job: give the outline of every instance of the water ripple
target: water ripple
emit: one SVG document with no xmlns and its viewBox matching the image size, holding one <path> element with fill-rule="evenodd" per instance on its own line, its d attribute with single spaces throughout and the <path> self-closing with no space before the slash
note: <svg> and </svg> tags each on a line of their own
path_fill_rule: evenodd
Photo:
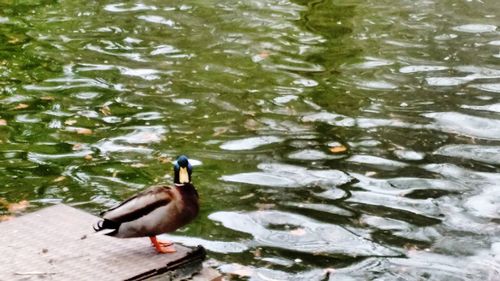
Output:
<svg viewBox="0 0 500 281">
<path fill-rule="evenodd" d="M 221 177 L 222 180 L 230 182 L 234 182 L 273 187 L 285 187 L 292 188 L 303 187 L 311 185 L 326 186 L 336 186 L 344 184 L 350 181 L 352 178 L 343 172 L 336 170 L 312 170 L 304 168 L 300 166 L 288 165 L 276 163 L 264 163 L 257 166 L 264 172 L 257 172 L 243 173 L 231 175 L 225 175 Z"/>
<path fill-rule="evenodd" d="M 493 164 L 500 165 L 500 146 L 492 146 L 470 145 L 448 145 L 441 147 L 433 153 L 436 154 L 458 158 L 463 158 Z"/>
<path fill-rule="evenodd" d="M 194 237 L 173 235 L 168 235 L 164 234 L 164 235 L 157 236 L 161 238 L 163 237 L 167 240 L 182 244 L 189 247 L 195 247 L 201 245 L 208 250 L 212 252 L 228 254 L 233 253 L 240 253 L 248 250 L 250 248 L 243 243 L 233 242 L 215 241 L 198 238 Z"/>
<path fill-rule="evenodd" d="M 462 25 L 454 27 L 453 26 L 453 30 L 462 32 L 471 33 L 480 33 L 491 32 L 496 31 L 497 27 L 493 25 L 481 24 L 465 24 L 467 25 Z"/>
<path fill-rule="evenodd" d="M 318 223 L 313 220 L 306 217 L 288 213 L 273 211 L 261 211 L 259 212 L 244 213 L 226 212 L 217 212 L 210 215 L 209 218 L 220 222 L 226 227 L 239 231 L 251 234 L 258 243 L 263 246 L 275 247 L 302 252 L 321 254 L 333 253 L 350 256 L 399 255 L 396 251 L 381 246 L 371 241 L 364 239 L 345 229 L 336 225 Z M 268 229 L 274 225 L 287 225 L 293 229 L 291 231 L 287 231 Z"/>
<path fill-rule="evenodd" d="M 203 204 L 198 219 L 170 239 L 188 245 L 204 244 L 214 258 L 224 258 L 220 270 L 254 280 L 494 280 L 498 276 L 500 197 L 498 190 L 500 88 L 498 15 L 500 6 L 494 1 L 379 1 L 243 1 L 193 2 L 173 3 L 145 0 L 119 3 L 99 3 L 90 7 L 86 1 L 52 1 L 49 6 L 39 1 L 12 1 L 2 5 L 2 57 L 0 61 L 0 201 L 28 200 L 37 208 L 56 202 L 68 203 L 96 213 L 155 183 L 171 183 L 171 163 L 179 154 L 187 154 L 195 170 L 193 179 Z"/>
<path fill-rule="evenodd" d="M 284 139 L 279 137 L 273 136 L 262 136 L 258 137 L 255 137 L 238 140 L 234 140 L 223 143 L 220 147 L 221 149 L 228 150 L 251 150 L 261 146 L 284 141 Z"/>
<path fill-rule="evenodd" d="M 481 90 L 489 92 L 500 93 L 500 83 L 489 83 L 487 84 L 472 84 L 468 86 L 474 88 Z"/>
<path fill-rule="evenodd" d="M 162 24 L 162 25 L 166 25 L 170 27 L 174 27 L 175 26 L 175 22 L 169 19 L 165 19 L 165 18 L 161 16 L 151 15 L 145 15 L 143 16 L 138 16 L 138 18 L 144 20 L 148 22 Z"/>
<path fill-rule="evenodd" d="M 422 115 L 435 120 L 433 126 L 435 129 L 454 134 L 458 134 L 485 139 L 500 140 L 500 120 L 486 118 L 473 116 L 455 112 L 435 112 L 431 113 L 426 113 Z"/>
<path fill-rule="evenodd" d="M 104 7 L 105 10 L 111 12 L 125 12 L 136 11 L 153 10 L 157 10 L 157 7 L 143 4 L 141 3 L 135 4 L 128 7 L 127 6 L 127 5 L 123 3 L 119 3 L 117 4 L 109 4 Z"/>
<path fill-rule="evenodd" d="M 400 196 L 389 195 L 383 194 L 378 194 L 370 192 L 357 192 L 351 192 L 351 197 L 346 200 L 349 202 L 353 202 L 365 204 L 375 206 L 381 206 L 399 211 L 405 211 L 417 215 L 429 218 L 439 219 L 441 212 L 438 206 L 434 203 L 432 199 L 427 199 L 423 200 L 417 199 L 410 199 Z M 418 219 L 418 216 L 415 216 L 414 219 Z"/>
</svg>

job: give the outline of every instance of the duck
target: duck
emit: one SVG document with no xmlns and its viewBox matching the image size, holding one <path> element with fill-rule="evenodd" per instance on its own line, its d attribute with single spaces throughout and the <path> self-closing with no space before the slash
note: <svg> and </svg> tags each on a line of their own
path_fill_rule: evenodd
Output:
<svg viewBox="0 0 500 281">
<path fill-rule="evenodd" d="M 93 227 L 96 232 L 107 232 L 103 234 L 118 238 L 149 237 L 152 244 L 158 253 L 172 253 L 176 252 L 173 242 L 167 241 L 159 241 L 156 236 L 160 234 L 173 232 L 178 229 L 188 224 L 197 217 L 199 210 L 199 198 L 198 193 L 191 180 L 193 168 L 189 161 L 187 156 L 181 154 L 174 163 L 174 185 L 158 185 L 152 186 L 141 192 L 131 197 L 114 207 L 101 213 L 102 220 L 98 221 Z"/>
</svg>

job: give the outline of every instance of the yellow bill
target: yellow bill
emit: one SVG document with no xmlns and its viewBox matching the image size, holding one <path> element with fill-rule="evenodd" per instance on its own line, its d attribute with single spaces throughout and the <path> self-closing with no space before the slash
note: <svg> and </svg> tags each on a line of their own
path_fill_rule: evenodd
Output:
<svg viewBox="0 0 500 281">
<path fill-rule="evenodd" d="M 179 181 L 181 184 L 184 183 L 189 183 L 189 177 L 187 169 L 187 167 L 180 167 L 179 176 Z"/>
</svg>

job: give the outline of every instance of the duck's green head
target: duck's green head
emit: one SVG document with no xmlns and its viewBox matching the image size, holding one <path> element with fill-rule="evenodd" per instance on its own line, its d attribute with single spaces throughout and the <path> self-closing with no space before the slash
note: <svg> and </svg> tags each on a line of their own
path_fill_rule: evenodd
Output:
<svg viewBox="0 0 500 281">
<path fill-rule="evenodd" d="M 179 184 L 190 183 L 191 181 L 192 167 L 188 160 L 189 159 L 185 155 L 181 155 L 176 161 L 174 167 L 174 182 L 175 184 Z"/>
</svg>

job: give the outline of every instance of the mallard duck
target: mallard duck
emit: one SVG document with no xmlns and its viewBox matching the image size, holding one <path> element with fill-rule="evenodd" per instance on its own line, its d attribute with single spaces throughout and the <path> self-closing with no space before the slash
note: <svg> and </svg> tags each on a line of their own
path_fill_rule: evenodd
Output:
<svg viewBox="0 0 500 281">
<path fill-rule="evenodd" d="M 174 165 L 174 186 L 161 185 L 153 186 L 124 201 L 120 204 L 106 211 L 101 213 L 103 220 L 99 221 L 94 227 L 95 231 L 110 230 L 106 235 L 120 238 L 143 237 L 149 237 L 157 252 L 162 253 L 169 253 L 176 252 L 172 242 L 164 241 L 164 242 L 156 240 L 156 235 L 164 233 L 172 232 L 190 222 L 197 216 L 199 209 L 198 193 L 191 182 L 192 167 L 186 156 L 180 156 L 176 161 Z"/>
</svg>

